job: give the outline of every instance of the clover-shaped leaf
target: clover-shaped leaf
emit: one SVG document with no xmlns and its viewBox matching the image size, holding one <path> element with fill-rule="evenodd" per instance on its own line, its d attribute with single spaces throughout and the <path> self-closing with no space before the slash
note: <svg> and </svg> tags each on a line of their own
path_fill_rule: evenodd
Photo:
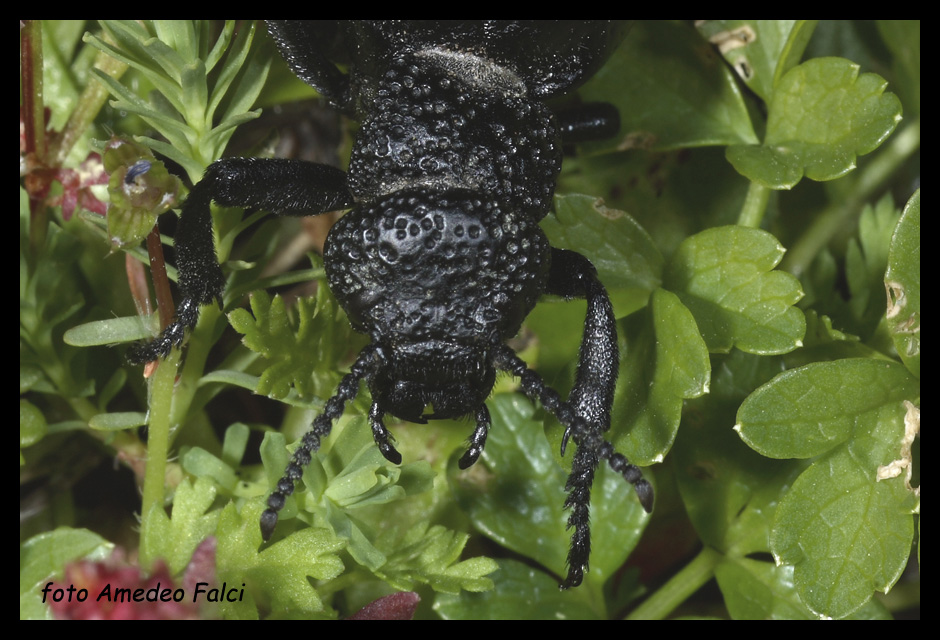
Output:
<svg viewBox="0 0 940 640">
<path fill-rule="evenodd" d="M 781 374 L 749 396 L 738 410 L 736 429 L 747 444 L 765 456 L 776 458 L 805 458 L 819 456 L 797 479 L 779 504 L 773 524 L 771 547 L 778 564 L 794 565 L 794 581 L 802 601 L 816 613 L 833 617 L 846 617 L 864 605 L 876 590 L 886 592 L 899 577 L 908 560 L 913 534 L 914 495 L 902 474 L 886 474 L 881 471 L 902 455 L 906 442 L 905 416 L 919 399 L 919 383 L 900 363 L 864 358 L 810 364 Z"/>
<path fill-rule="evenodd" d="M 545 566 L 559 576 L 564 576 L 571 532 L 567 528 L 568 512 L 564 509 L 566 472 L 556 461 L 557 451 L 549 443 L 540 424 L 533 420 L 534 407 L 518 394 L 499 394 L 489 401 L 493 424 L 481 460 L 469 470 L 458 473 L 455 456 L 448 467 L 448 479 L 458 501 L 478 529 L 501 544 Z M 592 491 L 591 514 L 592 551 L 590 572 L 584 576 L 585 584 L 597 589 L 621 566 L 637 543 L 648 518 L 628 485 L 604 464 L 598 469 Z"/>
<path fill-rule="evenodd" d="M 761 230 L 737 226 L 727 226 L 706 230 L 685 240 L 671 260 L 664 279 L 664 286 L 677 294 L 692 313 L 711 352 L 728 352 L 733 346 L 747 352 L 764 355 L 786 353 L 800 346 L 805 330 L 805 319 L 802 312 L 793 305 L 803 297 L 799 281 L 789 273 L 773 270 L 784 254 L 784 249 L 772 235 Z"/>
<path fill-rule="evenodd" d="M 886 80 L 873 73 L 859 74 L 859 65 L 841 58 L 815 58 L 791 69 L 781 79 L 768 106 L 769 112 L 766 134 L 763 145 L 731 145 L 725 153 L 736 170 L 753 181 L 771 189 L 789 189 L 796 185 L 804 174 L 811 179 L 821 181 L 838 178 L 854 168 L 857 155 L 864 155 L 874 150 L 893 132 L 901 118 L 901 103 L 894 94 L 885 92 Z"/>
<path fill-rule="evenodd" d="M 660 283 L 664 258 L 647 232 L 628 213 L 606 207 L 600 199 L 590 196 L 575 194 L 555 197 L 553 214 L 542 220 L 541 225 L 553 246 L 577 251 L 588 257 L 597 270 L 599 277 L 607 288 L 618 318 L 628 315 L 646 304 L 650 294 Z"/>
</svg>

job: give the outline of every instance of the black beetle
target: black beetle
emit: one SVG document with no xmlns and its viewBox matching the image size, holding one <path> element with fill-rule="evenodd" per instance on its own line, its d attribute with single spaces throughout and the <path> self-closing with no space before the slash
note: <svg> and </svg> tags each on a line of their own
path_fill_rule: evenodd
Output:
<svg viewBox="0 0 940 640">
<path fill-rule="evenodd" d="M 267 210 L 280 215 L 310 215 L 352 207 L 333 227 L 325 244 L 324 259 L 329 285 L 356 329 L 372 337 L 302 441 L 268 502 L 260 524 L 266 541 L 273 533 L 280 510 L 321 442 L 365 379 L 372 396 L 370 420 L 375 441 L 389 462 L 402 462 L 382 419 L 386 413 L 412 422 L 473 416 L 477 424 L 458 466 L 467 468 L 481 456 L 491 421 L 485 404 L 499 370 L 520 377 L 523 392 L 555 415 L 565 428 L 562 454 L 570 437 L 577 447 L 566 489 L 572 539 L 564 588 L 580 585 L 590 554 L 589 503 L 594 473 L 601 459 L 633 485 L 644 510 L 651 511 L 654 491 L 641 472 L 605 440 L 619 363 L 615 320 L 609 298 L 591 263 L 577 252 L 551 248 L 538 223 L 549 211 L 562 159 L 562 141 L 607 137 L 618 129 L 617 113 L 608 105 L 585 105 L 555 116 L 543 101 L 568 92 L 595 72 L 623 37 L 623 26 L 608 21 L 362 21 L 346 22 L 268 21 L 269 30 L 292 70 L 336 106 L 361 120 L 347 173 L 333 167 L 295 160 L 229 158 L 213 163 L 184 203 L 176 237 L 181 300 L 174 321 L 152 343 L 133 346 L 127 357 L 137 364 L 166 356 L 196 322 L 199 306 L 221 299 L 224 279 L 214 252 L 209 203 Z M 542 294 L 587 298 L 588 305 L 574 388 L 566 402 L 506 346 Z M 349 63 L 348 75 L 336 68 L 339 61 Z"/>
</svg>

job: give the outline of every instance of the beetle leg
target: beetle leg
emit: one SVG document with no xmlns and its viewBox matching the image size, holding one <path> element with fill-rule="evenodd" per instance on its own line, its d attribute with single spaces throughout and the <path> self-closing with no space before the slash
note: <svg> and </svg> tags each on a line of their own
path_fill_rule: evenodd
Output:
<svg viewBox="0 0 940 640">
<path fill-rule="evenodd" d="M 327 402 L 322 413 L 314 421 L 311 429 L 305 433 L 298 448 L 294 452 L 282 478 L 277 483 L 276 488 L 267 499 L 268 508 L 262 514 L 260 524 L 263 540 L 269 540 L 275 529 L 278 519 L 278 512 L 284 507 L 287 497 L 293 493 L 295 482 L 302 477 L 303 469 L 310 463 L 312 455 L 318 451 L 321 445 L 321 440 L 330 434 L 333 422 L 342 416 L 346 404 L 358 394 L 361 380 L 372 376 L 378 364 L 378 349 L 372 345 L 368 345 L 360 353 L 350 372 L 342 378 L 335 394 Z"/>
<path fill-rule="evenodd" d="M 587 309 L 574 386 L 568 398 L 582 424 L 598 437 L 600 433 L 609 429 L 615 383 L 619 370 L 619 351 L 617 342 L 616 321 L 607 292 L 597 278 L 595 268 L 587 259 L 575 252 L 552 248 L 552 262 L 547 291 L 568 298 L 587 298 Z M 597 452 L 576 435 L 577 450 L 574 455 L 571 472 L 566 483 L 567 496 L 564 507 L 570 510 L 567 526 L 573 531 L 567 560 L 568 573 L 562 588 L 576 587 L 582 582 L 583 573 L 587 571 L 591 545 L 589 524 L 591 489 L 599 461 Z M 561 448 L 563 456 L 569 438 L 575 428 L 573 424 L 566 424 Z"/>
<path fill-rule="evenodd" d="M 574 529 L 568 560 L 569 573 L 562 587 L 566 588 L 580 585 L 590 555 L 589 503 L 592 485 L 599 459 L 600 449 L 606 450 L 604 457 L 634 486 L 643 507 L 649 512 L 652 504 L 652 489 L 636 467 L 628 463 L 600 434 L 609 429 L 616 379 L 619 372 L 619 350 L 617 342 L 616 320 L 607 292 L 597 277 L 595 268 L 586 258 L 572 251 L 553 249 L 548 291 L 566 297 L 584 297 L 587 301 L 587 310 L 574 387 L 567 399 L 583 422 L 567 424 L 562 443 L 562 456 L 569 438 L 573 435 L 578 446 L 566 486 L 569 494 L 564 505 L 571 510 L 567 527 Z M 589 433 L 579 433 L 579 426 L 587 427 Z"/>
<path fill-rule="evenodd" d="M 373 401 L 371 407 L 369 416 L 372 428 L 373 437 L 382 455 L 390 462 L 397 465 L 401 463 L 402 459 L 401 455 L 389 441 L 392 436 L 384 425 L 383 420 L 384 412 L 380 407 L 378 402 Z"/>
<path fill-rule="evenodd" d="M 321 45 L 331 43 L 339 26 L 335 21 L 290 20 L 268 20 L 267 24 L 269 33 L 275 41 L 281 54 L 295 74 L 305 82 L 342 109 L 347 109 L 350 105 L 350 84 L 349 77 L 343 73 L 330 61 Z"/>
<path fill-rule="evenodd" d="M 181 299 L 174 321 L 153 341 L 132 346 L 127 356 L 132 363 L 148 362 L 167 355 L 173 346 L 181 344 L 186 329 L 196 325 L 200 306 L 217 301 L 221 308 L 225 280 L 215 253 L 210 205 L 213 201 L 223 206 L 263 209 L 281 215 L 313 215 L 353 205 L 353 198 L 346 184 L 346 173 L 331 166 L 292 160 L 230 158 L 217 161 L 208 168 L 202 180 L 194 186 L 183 206 L 175 240 Z"/>
<path fill-rule="evenodd" d="M 575 587 L 580 584 L 590 556 L 589 510 L 591 489 L 597 465 L 603 459 L 633 486 L 644 509 L 648 512 L 652 509 L 653 493 L 651 486 L 636 466 L 629 463 L 601 434 L 608 429 L 619 362 L 615 316 L 606 290 L 597 278 L 596 271 L 587 259 L 575 252 L 553 248 L 551 268 L 546 292 L 568 298 L 582 297 L 587 299 L 587 311 L 574 386 L 566 403 L 535 373 L 528 370 L 523 362 L 507 347 L 493 358 L 497 368 L 507 369 L 521 378 L 523 391 L 532 399 L 538 399 L 546 409 L 555 414 L 565 428 L 561 454 L 572 436 L 577 446 L 566 488 L 569 493 L 564 506 L 571 510 L 567 527 L 574 529 L 568 556 L 568 574 L 561 588 Z"/>
<path fill-rule="evenodd" d="M 579 446 L 574 455 L 571 472 L 566 483 L 565 489 L 568 493 L 564 507 L 571 510 L 566 527 L 573 530 L 571 541 L 567 558 L 568 574 L 561 588 L 566 589 L 580 585 L 584 574 L 588 569 L 591 545 L 589 520 L 590 516 L 590 494 L 596 470 L 599 462 L 596 452 L 589 447 Z"/>
<path fill-rule="evenodd" d="M 467 450 L 458 462 L 459 469 L 466 469 L 475 463 L 483 452 L 486 440 L 491 423 L 491 418 L 488 410 L 485 404 L 481 404 L 476 415 L 476 427 L 469 440 L 469 446 Z"/>
<path fill-rule="evenodd" d="M 573 438 L 578 447 L 566 488 L 570 492 L 565 505 L 573 509 L 567 524 L 575 529 L 568 557 L 568 575 L 561 588 L 565 589 L 579 584 L 587 566 L 590 549 L 589 512 L 590 490 L 594 471 L 601 460 L 606 460 L 611 468 L 633 486 L 642 507 L 649 513 L 653 504 L 653 489 L 638 467 L 630 463 L 623 455 L 616 452 L 611 444 L 605 440 L 596 426 L 587 422 L 570 402 L 563 401 L 557 392 L 546 384 L 537 373 L 528 369 L 526 364 L 507 345 L 501 345 L 494 350 L 491 363 L 498 369 L 508 371 L 520 378 L 522 391 L 532 400 L 538 400 L 546 410 L 555 415 Z"/>
<path fill-rule="evenodd" d="M 580 349 L 575 383 L 568 400 L 576 408 L 578 415 L 602 432 L 610 427 L 610 414 L 619 367 L 619 351 L 617 341 L 616 321 L 610 301 L 606 291 L 598 279 L 593 265 L 584 257 L 576 252 L 553 248 L 551 269 L 546 292 L 568 298 L 587 298 L 587 308 L 584 332 Z M 562 456 L 571 433 L 571 427 L 567 427 L 562 446 Z"/>
</svg>

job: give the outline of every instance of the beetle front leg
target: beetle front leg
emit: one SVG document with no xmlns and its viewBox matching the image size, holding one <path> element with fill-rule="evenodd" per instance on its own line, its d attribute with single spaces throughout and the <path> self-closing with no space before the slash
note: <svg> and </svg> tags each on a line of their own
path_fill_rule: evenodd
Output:
<svg viewBox="0 0 940 640">
<path fill-rule="evenodd" d="M 588 447 L 579 446 L 575 452 L 571 471 L 565 487 L 568 494 L 564 507 L 571 510 L 566 527 L 573 529 L 569 551 L 567 558 L 568 574 L 561 588 L 565 589 L 575 587 L 581 584 L 584 572 L 588 570 L 591 546 L 590 531 L 590 494 L 599 460 L 595 452 Z"/>
<path fill-rule="evenodd" d="M 617 340 L 616 320 L 607 292 L 598 279 L 594 267 L 584 256 L 572 251 L 552 248 L 552 263 L 546 292 L 568 298 L 586 298 L 587 309 L 574 386 L 568 400 L 577 410 L 579 416 L 602 431 L 608 430 L 610 425 L 610 415 L 619 368 L 619 351 Z M 565 433 L 562 448 L 562 454 L 572 431 L 569 427 Z"/>
<path fill-rule="evenodd" d="M 281 215 L 313 215 L 353 205 L 353 198 L 347 186 L 345 172 L 330 166 L 293 160 L 231 158 L 220 160 L 210 165 L 201 181 L 194 186 L 183 206 L 175 240 L 181 299 L 174 321 L 153 341 L 132 346 L 127 355 L 128 361 L 138 364 L 165 357 L 173 347 L 181 345 L 186 329 L 194 326 L 198 318 L 200 306 L 217 301 L 221 307 L 225 280 L 215 252 L 210 205 L 213 201 L 222 206 L 263 209 Z"/>
<path fill-rule="evenodd" d="M 548 386 L 536 372 L 529 370 L 526 364 L 507 345 L 502 345 L 493 351 L 492 364 L 499 370 L 505 370 L 520 378 L 522 391 L 532 400 L 538 400 L 546 410 L 553 414 L 572 436 L 578 447 L 566 487 L 569 493 L 565 506 L 573 510 L 568 520 L 569 527 L 575 528 L 568 556 L 568 576 L 561 586 L 562 590 L 579 585 L 587 567 L 590 550 L 589 512 L 590 490 L 597 464 L 602 460 L 606 460 L 611 469 L 622 476 L 633 487 L 641 505 L 647 513 L 652 512 L 653 498 L 653 489 L 638 467 L 630 463 L 623 455 L 616 452 L 611 444 L 605 440 L 596 425 L 587 422 L 570 402 L 563 401 L 555 390 Z"/>
<path fill-rule="evenodd" d="M 568 575 L 560 587 L 564 589 L 579 586 L 587 569 L 591 546 L 589 521 L 590 495 L 597 466 L 601 460 L 607 460 L 610 467 L 633 485 L 642 506 L 648 512 L 652 509 L 653 494 L 651 485 L 644 479 L 639 469 L 620 454 L 603 438 L 602 433 L 609 429 L 616 378 L 619 372 L 619 353 L 615 318 L 608 294 L 598 279 L 593 265 L 584 257 L 576 252 L 553 248 L 551 268 L 546 292 L 568 298 L 586 298 L 587 310 L 574 387 L 566 403 L 535 374 L 525 368 L 514 354 L 497 354 L 497 366 L 511 371 L 522 378 L 524 392 L 532 398 L 538 398 L 547 409 L 556 415 L 565 428 L 562 444 L 562 455 L 569 438 L 573 438 L 577 446 L 566 488 L 568 495 L 564 506 L 571 510 L 567 526 L 573 530 L 568 557 Z"/>
<path fill-rule="evenodd" d="M 552 262 L 547 291 L 568 298 L 578 297 L 587 299 L 587 310 L 574 387 L 569 395 L 568 402 L 590 430 L 598 434 L 609 429 L 616 378 L 619 372 L 619 350 L 617 342 L 616 319 L 606 290 L 597 278 L 596 270 L 586 258 L 576 252 L 552 248 Z M 564 506 L 570 510 L 568 525 L 573 531 L 568 557 L 568 574 L 562 588 L 571 588 L 580 584 L 587 569 L 591 546 L 589 520 L 591 489 L 599 460 L 596 452 L 577 434 L 574 439 L 578 447 L 573 460 L 571 472 L 566 484 L 567 498 Z M 566 425 L 562 443 L 562 456 L 573 431 L 574 425 Z"/>
</svg>

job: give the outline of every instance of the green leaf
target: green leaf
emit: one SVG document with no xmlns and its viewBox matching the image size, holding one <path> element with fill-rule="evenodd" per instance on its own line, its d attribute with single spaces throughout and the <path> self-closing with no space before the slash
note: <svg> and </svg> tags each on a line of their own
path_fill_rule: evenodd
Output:
<svg viewBox="0 0 940 640">
<path fill-rule="evenodd" d="M 907 565 L 913 538 L 913 524 L 908 499 L 909 495 L 901 477 L 877 482 L 875 476 L 878 466 L 889 462 L 897 450 L 898 432 L 903 432 L 903 410 L 890 413 L 882 411 L 870 431 L 820 459 L 799 477 L 778 508 L 772 541 L 773 552 L 778 563 L 794 565 L 794 579 L 802 599 L 813 610 L 821 614 L 838 618 L 851 614 L 867 602 L 875 590 L 886 592 L 893 586 Z"/>
<path fill-rule="evenodd" d="M 853 359 L 812 364 L 781 374 L 749 396 L 739 409 L 736 428 L 746 443 L 764 455 L 775 458 L 820 456 L 799 476 L 776 510 L 771 546 L 778 563 L 794 565 L 794 580 L 803 602 L 819 615 L 846 617 L 867 603 L 874 590 L 886 591 L 894 584 L 907 562 L 913 537 L 913 497 L 903 477 L 881 477 L 883 468 L 900 457 L 905 436 L 905 402 L 919 401 L 919 384 L 899 363 L 870 359 Z"/>
<path fill-rule="evenodd" d="M 753 181 L 772 189 L 790 189 L 798 183 L 804 174 L 811 179 L 819 181 L 831 180 L 842 176 L 855 168 L 856 156 L 872 152 L 893 132 L 901 118 L 901 103 L 894 94 L 885 92 L 886 80 L 873 73 L 858 74 L 859 65 L 841 58 L 816 58 L 803 63 L 785 74 L 776 88 L 770 104 L 766 136 L 763 144 L 733 145 L 728 147 L 726 155 L 736 170 Z"/>
<path fill-rule="evenodd" d="M 269 362 L 258 383 L 256 393 L 287 401 L 296 406 L 321 406 L 320 401 L 313 398 L 314 394 L 325 396 L 332 395 L 338 381 L 338 375 L 334 370 L 340 357 L 345 355 L 350 343 L 354 344 L 357 340 L 339 305 L 325 285 L 319 286 L 315 298 L 298 298 L 295 309 L 288 310 L 282 298 L 276 295 L 273 299 L 264 290 L 257 290 L 252 293 L 250 302 L 254 316 L 243 309 L 235 309 L 229 316 L 229 320 L 235 330 L 245 335 L 243 341 L 249 349 L 264 356 Z M 285 278 L 277 284 L 292 282 L 294 278 Z"/>
<path fill-rule="evenodd" d="M 92 560 L 104 560 L 111 555 L 114 545 L 92 531 L 65 527 L 60 527 L 54 530 L 34 536 L 22 544 L 20 550 L 19 594 L 21 619 L 43 619 L 49 617 L 48 603 L 41 602 L 43 586 L 54 577 L 62 578 L 65 565 L 70 562 L 84 558 Z"/>
<path fill-rule="evenodd" d="M 684 400 L 697 397 L 708 392 L 711 368 L 706 346 L 690 312 L 673 293 L 661 288 L 653 292 L 648 310 L 633 316 L 625 323 L 627 346 L 616 390 L 612 418 L 615 446 L 636 464 L 643 466 L 662 461 L 675 439 L 681 417 Z"/>
<path fill-rule="evenodd" d="M 888 296 L 887 322 L 895 348 L 901 359 L 914 376 L 920 378 L 920 278 L 921 272 L 920 249 L 920 193 L 919 189 L 908 202 L 893 234 L 889 251 L 887 269 L 884 278 Z"/>
<path fill-rule="evenodd" d="M 299 325 L 295 331 L 283 299 L 278 294 L 272 299 L 268 293 L 262 290 L 253 292 L 250 298 L 252 313 L 242 309 L 235 309 L 229 315 L 229 320 L 234 329 L 244 335 L 243 342 L 250 349 L 264 356 L 271 364 L 266 368 L 259 381 L 256 393 L 278 399 L 287 397 L 292 386 L 304 397 L 313 393 L 313 374 L 320 361 L 315 356 L 319 350 L 318 346 L 324 337 L 315 330 L 314 315 L 322 312 L 313 299 L 298 299 Z"/>
<path fill-rule="evenodd" d="M 895 411 L 905 399 L 912 400 L 918 396 L 919 390 L 915 380 L 899 364 L 883 360 L 856 358 L 830 362 L 815 363 L 784 372 L 749 396 L 739 408 L 735 428 L 746 443 L 764 456 L 775 458 L 806 458 L 823 454 L 857 434 L 872 429 L 885 407 Z"/>
<path fill-rule="evenodd" d="M 189 20 L 152 20 L 153 30 L 160 42 L 165 43 L 171 51 L 179 51 L 178 57 L 182 60 L 191 60 L 200 55 L 195 25 Z M 231 28 L 227 28 L 219 40 L 223 40 Z"/>
<path fill-rule="evenodd" d="M 870 336 L 885 313 L 885 296 L 882 290 L 888 259 L 888 254 L 891 237 L 901 213 L 895 209 L 892 196 L 887 193 L 875 206 L 867 205 L 863 208 L 859 221 L 858 238 L 850 238 L 846 253 L 845 275 L 850 293 L 849 306 L 854 322 L 852 326 L 863 336 Z"/>
<path fill-rule="evenodd" d="M 808 619 L 816 619 L 815 615 L 802 604 L 793 584 L 793 568 L 785 565 L 778 567 L 770 563 L 747 558 L 722 561 L 716 568 L 716 579 L 724 597 L 724 601 L 732 618 L 738 620 L 758 620 L 781 619 L 787 620 Z"/>
<path fill-rule="evenodd" d="M 236 470 L 219 458 L 200 447 L 192 447 L 181 458 L 182 467 L 187 472 L 199 478 L 211 479 L 219 488 L 228 493 L 233 493 L 239 481 Z"/>
<path fill-rule="evenodd" d="M 439 594 L 435 600 L 433 609 L 445 619 L 472 620 L 565 620 L 598 619 L 595 610 L 585 605 L 577 590 L 562 591 L 558 589 L 558 579 L 515 560 L 501 559 L 497 571 L 492 577 L 495 583 L 495 589 L 481 593 Z"/>
<path fill-rule="evenodd" d="M 226 580 L 233 584 L 249 583 L 253 587 L 247 590 L 243 601 L 223 604 L 223 613 L 227 617 L 248 618 L 257 617 L 257 605 L 253 593 L 266 594 L 270 599 L 267 607 L 273 616 L 300 616 L 323 615 L 327 608 L 311 581 L 327 581 L 338 577 L 344 570 L 344 565 L 338 554 L 347 544 L 327 528 L 307 527 L 269 545 L 258 552 L 263 542 L 258 524 L 264 505 L 261 499 L 246 502 L 240 513 L 232 502 L 221 511 L 217 532 L 217 565 L 220 569 L 219 580 Z"/>
<path fill-rule="evenodd" d="M 764 355 L 786 353 L 800 346 L 805 332 L 805 320 L 801 311 L 793 306 L 803 296 L 799 281 L 789 273 L 773 270 L 783 257 L 784 249 L 774 236 L 762 230 L 737 226 L 727 226 L 709 229 L 686 239 L 671 260 L 664 278 L 664 286 L 675 293 L 690 310 L 711 352 L 727 352 L 733 347 L 752 353 Z"/>
<path fill-rule="evenodd" d="M 408 487 L 418 492 L 428 490 L 434 475 L 425 461 L 415 461 L 402 467 L 389 464 L 372 440 L 362 442 L 358 453 L 337 473 L 330 478 L 329 483 L 324 492 L 324 496 L 334 504 L 345 510 L 361 508 L 397 501 L 408 495 L 407 487 L 397 484 L 404 468 L 418 466 L 427 483 L 422 486 Z M 363 420 L 357 420 L 338 438 L 340 446 L 348 434 L 367 431 Z M 357 443 L 365 439 L 357 437 Z"/>
<path fill-rule="evenodd" d="M 701 540 L 708 546 L 735 558 L 770 552 L 769 533 L 776 506 L 794 479 L 805 467 L 805 463 L 767 459 L 748 447 L 728 425 L 734 423 L 735 413 L 745 396 L 780 372 L 780 358 L 759 357 L 736 350 L 725 356 L 713 356 L 714 370 L 711 393 L 686 403 L 685 418 L 673 450 L 676 479 L 685 508 Z"/>
<path fill-rule="evenodd" d="M 66 344 L 84 347 L 114 344 L 152 338 L 156 328 L 155 323 L 151 323 L 152 327 L 148 327 L 148 318 L 136 315 L 122 318 L 113 318 L 85 323 L 72 327 L 65 332 L 63 339 Z M 155 313 L 152 320 L 157 320 Z"/>
<path fill-rule="evenodd" d="M 639 147 L 661 149 L 757 142 L 742 95 L 731 71 L 708 47 L 703 47 L 700 37 L 688 25 L 674 21 L 642 21 L 635 26 L 611 59 L 579 92 L 584 100 L 614 103 L 621 115 L 621 130 L 618 138 L 594 146 L 619 149 Z"/>
<path fill-rule="evenodd" d="M 21 398 L 19 412 L 19 425 L 20 449 L 31 446 L 43 439 L 48 431 L 48 425 L 42 411 L 32 403 L 25 399 Z"/>
<path fill-rule="evenodd" d="M 570 534 L 566 527 L 567 513 L 564 509 L 566 473 L 556 462 L 556 455 L 545 436 L 542 425 L 532 419 L 534 409 L 526 399 L 516 394 L 499 394 L 488 401 L 493 423 L 481 460 L 464 472 L 457 471 L 456 454 L 448 468 L 448 479 L 460 505 L 468 514 L 477 529 L 506 547 L 534 560 L 559 576 L 565 576 Z M 598 469 L 592 492 L 592 551 L 589 573 L 585 574 L 584 588 L 597 591 L 624 562 L 639 539 L 648 519 L 629 485 L 603 465 Z"/>
<path fill-rule="evenodd" d="M 433 526 L 425 522 L 413 526 L 388 555 L 388 561 L 375 574 L 400 590 L 410 589 L 417 583 L 428 583 L 436 592 L 456 594 L 461 591 L 482 592 L 493 588 L 493 581 L 486 576 L 497 570 L 497 563 L 491 559 L 480 557 L 459 561 L 460 557 L 469 538 L 467 534 L 451 531 L 440 525 Z"/>
<path fill-rule="evenodd" d="M 897 87 L 897 92 L 901 99 L 907 117 L 911 118 L 920 116 L 921 70 L 921 37 L 920 20 L 878 20 L 877 24 L 879 32 L 893 55 L 892 62 L 892 69 Z"/>
<path fill-rule="evenodd" d="M 217 107 L 229 93 L 230 88 L 237 79 L 239 83 L 232 95 L 233 100 L 228 103 L 221 119 L 221 123 L 228 123 L 234 118 L 241 116 L 251 119 L 257 116 L 257 112 L 249 112 L 264 84 L 270 64 L 270 57 L 260 62 L 257 56 L 249 56 L 251 44 L 255 35 L 256 25 L 252 24 L 250 28 L 241 30 L 225 60 L 220 76 L 213 89 L 212 99 L 207 110 L 207 115 L 212 118 Z"/>
<path fill-rule="evenodd" d="M 146 412 L 108 412 L 95 415 L 89 421 L 88 426 L 93 429 L 100 431 L 117 431 L 135 428 L 148 424 L 148 418 Z"/>
<path fill-rule="evenodd" d="M 784 73 L 798 63 L 818 21 L 814 20 L 708 20 L 696 25 L 699 30 L 719 51 L 746 85 L 766 102 L 770 102 L 777 84 Z"/>
<path fill-rule="evenodd" d="M 335 535 L 346 542 L 345 549 L 358 564 L 397 589 L 410 590 L 417 584 L 429 584 L 434 590 L 455 593 L 462 589 L 478 591 L 492 587 L 492 582 L 484 576 L 495 570 L 495 563 L 485 557 L 458 561 L 469 536 L 438 525 L 433 526 L 423 517 L 402 532 L 397 523 L 373 523 L 369 517 L 375 507 L 432 491 L 435 474 L 426 461 L 420 460 L 400 466 L 389 463 L 380 453 L 363 418 L 358 418 L 337 426 L 327 446 L 320 450 L 303 472 L 304 488 L 295 492 L 280 515 L 280 530 L 295 517 L 294 504 L 298 505 L 303 519 L 328 525 Z M 272 455 L 266 443 L 261 453 L 269 472 L 275 467 L 278 478 L 286 462 L 286 456 Z M 274 434 L 264 442 L 277 446 Z"/>
<path fill-rule="evenodd" d="M 729 613 L 734 620 L 818 620 L 819 616 L 804 604 L 795 585 L 793 567 L 788 565 L 778 565 L 749 558 L 734 558 L 723 561 L 716 567 L 715 576 Z M 872 600 L 848 617 L 849 619 L 890 620 L 891 616 L 882 603 Z"/>
<path fill-rule="evenodd" d="M 145 100 L 129 88 L 100 72 L 96 74 L 117 98 L 114 106 L 138 115 L 163 135 L 170 144 L 141 136 L 136 139 L 183 166 L 192 180 L 197 182 L 207 164 L 220 157 L 236 126 L 259 115 L 260 111 L 249 111 L 262 89 L 270 64 L 270 56 L 257 56 L 251 48 L 256 28 L 254 22 L 241 29 L 233 42 L 234 21 L 228 21 L 209 52 L 211 31 L 206 21 L 101 21 L 102 28 L 110 38 L 106 40 L 87 34 L 86 42 L 139 71 L 159 92 Z M 223 68 L 215 73 L 209 73 L 223 57 L 223 51 L 227 51 Z M 216 121 L 216 109 L 224 104 L 225 113 Z"/>
<path fill-rule="evenodd" d="M 660 285 L 664 259 L 650 237 L 636 221 L 626 213 L 608 208 L 597 198 L 581 195 L 555 196 L 554 214 L 544 218 L 541 224 L 552 246 L 573 250 L 589 257 L 611 297 L 617 317 L 624 317 L 645 305 L 651 292 Z"/>
<path fill-rule="evenodd" d="M 172 513 L 168 516 L 161 505 L 155 505 L 152 511 L 145 520 L 145 526 L 141 533 L 141 553 L 152 559 L 161 558 L 166 560 L 172 574 L 180 574 L 186 566 L 199 543 L 215 532 L 220 512 L 209 510 L 216 496 L 215 486 L 208 479 L 198 478 L 193 484 L 186 478 L 178 486 L 174 495 Z"/>
</svg>

